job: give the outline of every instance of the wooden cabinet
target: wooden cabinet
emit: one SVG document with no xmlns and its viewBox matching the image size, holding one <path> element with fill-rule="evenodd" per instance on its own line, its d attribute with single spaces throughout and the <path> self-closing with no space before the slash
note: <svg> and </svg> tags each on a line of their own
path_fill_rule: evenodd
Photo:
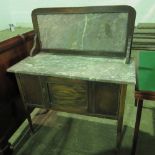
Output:
<svg viewBox="0 0 155 155">
<path fill-rule="evenodd" d="M 89 81 L 77 80 L 65 78 L 60 78 L 44 76 L 27 75 L 23 74 L 22 74 L 17 75 L 17 76 L 24 102 L 25 103 L 29 106 L 40 107 L 51 108 L 55 110 L 71 112 L 84 114 L 95 115 L 102 115 L 108 117 L 117 117 L 120 103 L 120 98 L 121 86 L 120 84 L 116 84 L 100 82 L 93 82 Z"/>
<path fill-rule="evenodd" d="M 103 117 L 104 116 L 113 118 L 118 121 L 117 132 L 117 147 L 121 139 L 121 133 L 122 129 L 124 106 L 125 100 L 126 84 L 135 84 L 135 68 L 134 61 L 130 61 L 132 37 L 134 28 L 135 10 L 129 6 L 101 6 L 95 7 L 91 7 L 67 8 L 47 8 L 35 9 L 32 13 L 32 17 L 35 33 L 34 46 L 31 51 L 30 56 L 9 69 L 8 71 L 16 73 L 16 75 L 23 99 L 26 106 L 24 107 L 31 106 L 49 108 L 56 110 Z M 32 127 L 32 123 L 29 115 L 27 115 L 31 129 Z"/>
</svg>

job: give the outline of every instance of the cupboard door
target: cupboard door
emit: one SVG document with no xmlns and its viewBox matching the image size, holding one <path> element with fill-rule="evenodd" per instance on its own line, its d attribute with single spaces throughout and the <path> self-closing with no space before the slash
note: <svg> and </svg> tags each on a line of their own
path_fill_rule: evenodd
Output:
<svg viewBox="0 0 155 155">
<path fill-rule="evenodd" d="M 59 79 L 55 79 L 51 78 L 53 79 L 48 80 L 47 84 L 49 95 L 50 100 L 52 108 L 55 109 L 63 111 L 72 112 L 82 113 L 87 111 L 88 103 L 87 90 L 87 86 L 86 82 L 81 81 L 77 80 L 69 80 L 58 78 Z"/>
</svg>

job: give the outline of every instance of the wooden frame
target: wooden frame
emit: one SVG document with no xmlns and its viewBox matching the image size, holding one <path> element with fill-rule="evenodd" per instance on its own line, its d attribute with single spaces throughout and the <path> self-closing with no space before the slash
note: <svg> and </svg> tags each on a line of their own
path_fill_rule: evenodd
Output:
<svg viewBox="0 0 155 155">
<path fill-rule="evenodd" d="M 42 50 L 46 52 L 50 51 L 51 52 L 59 54 L 66 54 L 85 55 L 104 56 L 122 57 L 126 57 L 126 63 L 129 63 L 130 59 L 131 52 L 132 38 L 133 33 L 134 29 L 134 25 L 136 13 L 134 9 L 132 7 L 128 6 L 125 6 L 121 5 L 123 6 L 104 6 L 86 7 L 78 7 L 60 8 L 42 8 L 36 9 L 32 11 L 32 19 L 34 27 L 35 32 L 38 36 L 37 43 L 40 51 L 41 50 Z M 37 17 L 37 15 L 56 14 L 83 14 L 86 13 L 127 13 L 128 15 L 127 35 L 127 36 L 125 48 L 125 52 L 124 53 L 120 52 L 114 53 L 116 52 L 109 52 L 111 53 L 104 51 L 96 51 L 95 54 L 90 51 L 85 51 L 85 52 L 78 50 L 75 53 L 75 50 L 54 49 L 42 49 L 41 45 L 39 29 Z M 68 52 L 65 52 L 66 51 Z"/>
</svg>

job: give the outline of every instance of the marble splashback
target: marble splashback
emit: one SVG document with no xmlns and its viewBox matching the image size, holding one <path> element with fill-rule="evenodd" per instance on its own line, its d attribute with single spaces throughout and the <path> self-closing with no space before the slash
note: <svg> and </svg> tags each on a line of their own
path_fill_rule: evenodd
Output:
<svg viewBox="0 0 155 155">
<path fill-rule="evenodd" d="M 85 51 L 90 51 L 94 52 L 98 51 L 115 52 L 120 52 L 124 53 L 125 52 L 125 48 L 127 33 L 128 14 L 126 13 L 90 13 L 88 14 L 55 14 L 41 15 L 37 15 L 38 24 L 39 28 L 41 44 L 43 49 L 65 49 Z"/>
</svg>

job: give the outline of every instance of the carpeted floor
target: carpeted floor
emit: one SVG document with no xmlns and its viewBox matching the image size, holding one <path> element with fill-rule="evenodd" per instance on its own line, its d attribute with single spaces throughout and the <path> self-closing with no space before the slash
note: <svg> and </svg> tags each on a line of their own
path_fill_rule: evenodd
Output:
<svg viewBox="0 0 155 155">
<path fill-rule="evenodd" d="M 116 137 L 116 121 L 107 119 L 85 116 L 73 114 L 58 112 L 50 111 L 46 114 L 38 114 L 33 117 L 33 122 L 35 129 L 35 133 L 32 135 L 28 132 L 26 128 L 22 131 L 15 143 L 15 154 L 18 155 L 115 155 Z M 155 106 L 154 102 L 146 101 L 143 109 L 139 140 L 137 150 L 137 155 L 155 155 L 155 150 L 154 148 L 155 144 Z M 124 127 L 123 132 L 122 145 L 119 154 L 122 155 L 129 155 L 131 150 L 134 123 L 135 121 L 135 115 L 136 109 L 134 106 L 133 90 L 133 86 L 129 86 L 128 89 L 126 104 L 124 119 Z"/>
</svg>

